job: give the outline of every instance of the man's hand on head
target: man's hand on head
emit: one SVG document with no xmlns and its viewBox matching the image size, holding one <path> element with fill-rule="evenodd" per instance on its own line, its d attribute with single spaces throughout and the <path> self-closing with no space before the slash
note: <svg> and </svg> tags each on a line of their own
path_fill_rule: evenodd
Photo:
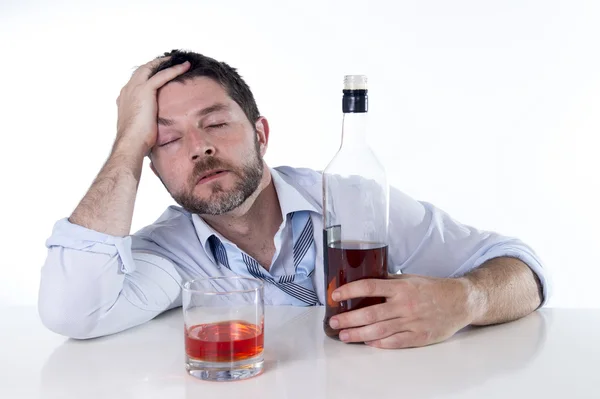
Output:
<svg viewBox="0 0 600 399">
<path fill-rule="evenodd" d="M 157 139 L 157 120 L 158 114 L 157 93 L 160 88 L 189 69 L 190 63 L 186 61 L 160 71 L 149 78 L 152 70 L 162 62 L 168 60 L 167 56 L 150 61 L 136 70 L 127 84 L 123 87 L 117 100 L 118 111 L 117 136 L 114 147 L 125 147 L 127 151 L 141 152 L 143 156 L 147 155 L 155 144 Z"/>
<path fill-rule="evenodd" d="M 164 69 L 150 77 L 155 67 L 168 58 L 158 58 L 138 68 L 123 88 L 117 100 L 118 111 L 117 134 L 110 157 L 104 165 L 90 188 L 69 219 L 70 222 L 98 232 L 120 237 L 130 235 L 133 212 L 144 158 L 148 154 L 157 141 L 158 119 L 157 90 L 189 69 L 190 63 L 183 63 Z"/>
</svg>

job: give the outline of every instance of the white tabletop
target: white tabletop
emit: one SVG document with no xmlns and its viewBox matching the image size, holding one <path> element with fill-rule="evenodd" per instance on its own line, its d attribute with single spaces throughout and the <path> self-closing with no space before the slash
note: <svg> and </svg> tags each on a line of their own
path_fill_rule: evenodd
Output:
<svg viewBox="0 0 600 399">
<path fill-rule="evenodd" d="M 323 308 L 272 307 L 267 309 L 265 323 L 265 371 L 263 375 L 241 382 L 207 382 L 194 379 L 186 374 L 183 361 L 183 335 L 181 309 L 174 310 L 144 325 L 113 336 L 84 341 L 69 340 L 48 331 L 39 322 L 35 308 L 0 308 L 0 398 L 78 398 L 142 398 L 147 399 L 212 398 L 463 398 L 600 398 L 598 379 L 600 375 L 600 310 L 544 309 L 516 322 L 490 327 L 464 330 L 444 343 L 423 348 L 400 350 L 383 350 L 356 344 L 349 345 L 325 337 L 322 331 Z"/>
</svg>

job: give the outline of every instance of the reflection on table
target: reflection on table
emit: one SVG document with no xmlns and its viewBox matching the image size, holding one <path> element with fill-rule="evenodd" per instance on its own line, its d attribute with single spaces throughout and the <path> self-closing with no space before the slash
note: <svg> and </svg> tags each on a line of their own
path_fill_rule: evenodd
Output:
<svg viewBox="0 0 600 399">
<path fill-rule="evenodd" d="M 490 327 L 465 329 L 446 342 L 428 347 L 402 350 L 382 350 L 359 344 L 347 344 L 327 338 L 322 331 L 323 308 L 267 307 L 265 326 L 265 371 L 263 375 L 246 381 L 231 383 L 203 382 L 187 376 L 184 370 L 183 324 L 180 310 L 171 311 L 147 324 L 116 335 L 87 341 L 67 340 L 54 351 L 44 364 L 41 375 L 41 398 L 138 398 L 142 397 L 231 398 L 243 393 L 243 397 L 278 398 L 306 397 L 315 398 L 383 398 L 401 395 L 410 398 L 434 398 L 470 389 L 500 375 L 514 373 L 526 367 L 542 349 L 546 339 L 547 321 L 544 312 L 537 312 L 516 322 Z"/>
</svg>

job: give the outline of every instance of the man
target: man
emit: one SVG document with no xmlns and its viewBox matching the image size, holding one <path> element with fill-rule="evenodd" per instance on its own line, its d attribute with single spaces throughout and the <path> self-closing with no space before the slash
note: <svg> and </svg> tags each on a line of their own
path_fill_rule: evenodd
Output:
<svg viewBox="0 0 600 399">
<path fill-rule="evenodd" d="M 112 152 L 84 198 L 69 218 L 58 221 L 48 242 L 48 256 L 42 271 L 39 304 L 40 317 L 48 328 L 60 334 L 81 339 L 115 333 L 143 323 L 165 311 L 181 305 L 181 285 L 185 280 L 205 276 L 229 275 L 264 276 L 266 304 L 302 306 L 325 303 L 322 254 L 321 175 L 316 171 L 286 167 L 270 168 L 263 161 L 270 135 L 268 120 L 261 116 L 248 86 L 232 67 L 199 54 L 176 50 L 137 69 L 118 97 L 118 129 Z M 367 296 L 384 296 L 387 302 L 333 317 L 330 322 L 344 342 L 364 342 L 375 347 L 394 348 L 421 346 L 443 341 L 465 326 L 499 323 L 521 318 L 541 306 L 549 295 L 543 268 L 533 251 L 520 241 L 461 225 L 430 204 L 417 202 L 393 188 L 390 199 L 389 269 L 394 278 L 353 282 L 339 288 L 331 294 L 334 301 Z M 151 167 L 180 207 L 169 207 L 155 223 L 130 236 L 130 227 L 144 156 L 150 157 Z M 299 256 L 294 245 L 303 231 L 309 243 Z"/>
</svg>

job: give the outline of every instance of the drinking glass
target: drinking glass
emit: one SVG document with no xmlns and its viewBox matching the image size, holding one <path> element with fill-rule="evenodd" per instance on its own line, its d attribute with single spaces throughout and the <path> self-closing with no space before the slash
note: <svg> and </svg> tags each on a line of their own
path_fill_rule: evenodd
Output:
<svg viewBox="0 0 600 399">
<path fill-rule="evenodd" d="M 264 325 L 264 284 L 258 279 L 236 276 L 234 277 L 217 277 L 197 279 L 186 282 L 183 286 L 182 301 L 185 335 L 185 360 L 187 372 L 194 377 L 205 380 L 222 381 L 241 380 L 261 374 L 263 370 Z"/>
</svg>

